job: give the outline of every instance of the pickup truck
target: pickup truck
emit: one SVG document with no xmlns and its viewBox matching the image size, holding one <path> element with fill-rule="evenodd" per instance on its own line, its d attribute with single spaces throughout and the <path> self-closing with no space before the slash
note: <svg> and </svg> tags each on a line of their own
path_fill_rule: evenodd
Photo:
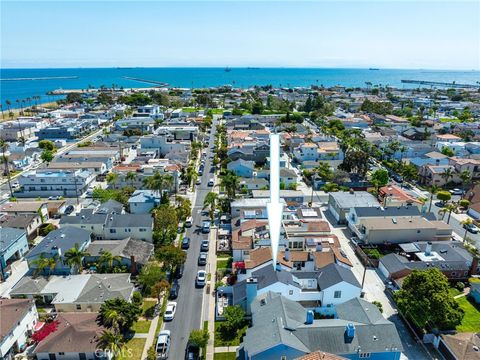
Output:
<svg viewBox="0 0 480 360">
<path fill-rule="evenodd" d="M 164 330 L 159 333 L 157 340 L 156 349 L 157 359 L 162 360 L 167 359 L 169 354 L 170 346 L 170 338 L 171 332 L 168 330 Z"/>
</svg>

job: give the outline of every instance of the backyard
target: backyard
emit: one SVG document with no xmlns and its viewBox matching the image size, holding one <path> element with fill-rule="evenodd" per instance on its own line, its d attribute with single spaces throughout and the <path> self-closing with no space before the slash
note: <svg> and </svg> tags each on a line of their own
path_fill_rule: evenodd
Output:
<svg viewBox="0 0 480 360">
<path fill-rule="evenodd" d="M 222 353 L 215 353 L 214 356 L 214 360 L 235 360 L 236 358 L 236 353 L 234 352 L 226 352 Z"/>
<path fill-rule="evenodd" d="M 480 306 L 474 304 L 472 300 L 465 296 L 456 299 L 462 309 L 464 310 L 465 314 L 461 323 L 456 329 L 457 331 L 462 332 L 476 332 L 474 333 L 480 332 Z"/>
<path fill-rule="evenodd" d="M 224 332 L 221 328 L 221 322 L 215 322 L 215 330 L 214 345 L 215 347 L 228 346 L 239 346 L 241 341 L 247 330 L 248 325 L 246 325 L 234 334 Z"/>
</svg>

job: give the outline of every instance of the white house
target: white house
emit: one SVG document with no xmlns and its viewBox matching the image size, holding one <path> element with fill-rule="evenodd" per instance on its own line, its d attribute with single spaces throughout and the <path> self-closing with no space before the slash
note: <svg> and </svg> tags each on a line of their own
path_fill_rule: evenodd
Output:
<svg viewBox="0 0 480 360">
<path fill-rule="evenodd" d="M 23 351 L 26 347 L 28 335 L 31 335 L 38 320 L 38 315 L 34 300 L 29 299 L 6 299 L 2 298 L 0 301 L 0 358 L 8 360 L 13 359 L 15 353 Z"/>
</svg>

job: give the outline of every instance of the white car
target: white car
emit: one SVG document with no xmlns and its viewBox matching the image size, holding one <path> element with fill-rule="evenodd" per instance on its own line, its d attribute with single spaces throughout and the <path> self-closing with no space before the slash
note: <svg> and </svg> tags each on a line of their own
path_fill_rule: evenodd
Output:
<svg viewBox="0 0 480 360">
<path fill-rule="evenodd" d="M 451 190 L 450 189 L 450 193 L 453 195 L 463 195 L 463 191 L 460 189 L 456 188 Z"/>
<path fill-rule="evenodd" d="M 170 346 L 170 340 L 171 332 L 168 330 L 163 330 L 158 334 L 156 349 L 157 359 L 167 359 L 169 354 Z"/>
<path fill-rule="evenodd" d="M 164 315 L 164 319 L 165 321 L 169 321 L 173 320 L 176 312 L 177 303 L 175 302 L 168 302 L 166 306 L 166 309 Z"/>
<path fill-rule="evenodd" d="M 202 270 L 199 270 L 197 273 L 196 280 L 196 285 L 197 287 L 201 287 L 205 286 L 206 282 L 206 271 Z"/>
</svg>

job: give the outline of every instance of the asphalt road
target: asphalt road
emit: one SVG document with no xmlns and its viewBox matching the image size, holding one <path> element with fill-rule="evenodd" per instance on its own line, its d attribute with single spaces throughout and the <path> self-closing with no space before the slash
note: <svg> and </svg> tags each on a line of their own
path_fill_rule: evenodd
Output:
<svg viewBox="0 0 480 360">
<path fill-rule="evenodd" d="M 169 359 L 184 359 L 186 347 L 191 330 L 202 328 L 201 320 L 203 295 L 206 288 L 195 288 L 195 280 L 197 271 L 201 269 L 205 269 L 205 266 L 198 267 L 197 262 L 200 251 L 200 244 L 203 239 L 208 239 L 208 234 L 201 234 L 201 225 L 203 220 L 208 220 L 208 216 L 202 216 L 202 211 L 204 199 L 207 194 L 212 191 L 212 187 L 208 187 L 208 180 L 214 176 L 210 171 L 212 165 L 212 161 L 210 157 L 214 141 L 215 123 L 214 123 L 210 137 L 210 145 L 207 152 L 207 158 L 204 172 L 201 178 L 201 185 L 197 185 L 197 193 L 195 202 L 192 210 L 193 226 L 187 230 L 185 236 L 190 237 L 191 241 L 187 254 L 183 277 L 179 280 L 180 288 L 178 299 L 176 299 L 177 305 L 176 315 L 173 321 L 165 323 L 165 329 L 171 330 L 171 345 Z"/>
</svg>

